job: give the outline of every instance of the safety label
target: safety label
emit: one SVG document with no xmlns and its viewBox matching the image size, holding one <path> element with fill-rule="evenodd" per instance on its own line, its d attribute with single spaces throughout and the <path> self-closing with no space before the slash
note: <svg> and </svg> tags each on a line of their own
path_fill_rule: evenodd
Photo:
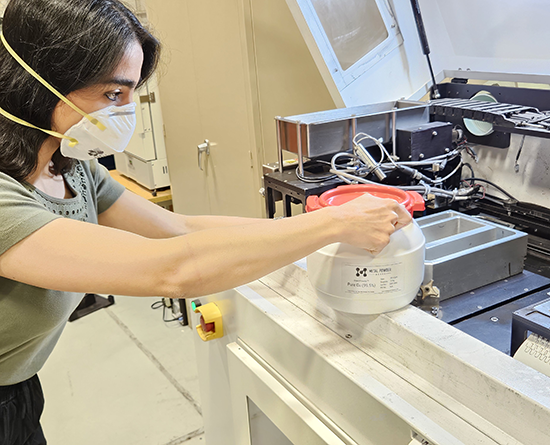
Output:
<svg viewBox="0 0 550 445">
<path fill-rule="evenodd" d="M 402 286 L 403 266 L 403 262 L 397 262 L 388 264 L 373 266 L 368 266 L 353 264 L 346 264 L 342 269 L 343 274 L 342 279 L 347 294 L 382 294 L 400 292 Z"/>
</svg>

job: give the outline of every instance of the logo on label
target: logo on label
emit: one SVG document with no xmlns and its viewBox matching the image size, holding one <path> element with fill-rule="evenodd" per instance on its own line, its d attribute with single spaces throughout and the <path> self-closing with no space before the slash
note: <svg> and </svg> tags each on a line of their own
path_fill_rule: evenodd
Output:
<svg viewBox="0 0 550 445">
<path fill-rule="evenodd" d="M 356 268 L 356 277 L 361 277 L 359 276 L 367 277 L 367 268 Z"/>
<path fill-rule="evenodd" d="M 104 155 L 104 151 L 98 148 L 94 149 L 88 150 L 88 154 L 90 157 L 97 158 L 101 157 Z"/>
</svg>

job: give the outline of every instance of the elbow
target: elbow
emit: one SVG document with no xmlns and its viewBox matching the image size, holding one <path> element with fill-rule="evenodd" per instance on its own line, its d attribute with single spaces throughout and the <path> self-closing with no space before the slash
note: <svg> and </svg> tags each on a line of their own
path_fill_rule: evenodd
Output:
<svg viewBox="0 0 550 445">
<path fill-rule="evenodd" d="M 190 271 L 185 267 L 178 267 L 166 271 L 161 278 L 161 282 L 159 284 L 159 288 L 161 292 L 161 296 L 174 299 L 179 299 L 194 298 L 203 296 L 207 293 L 206 286 L 205 287 L 200 273 Z"/>
</svg>

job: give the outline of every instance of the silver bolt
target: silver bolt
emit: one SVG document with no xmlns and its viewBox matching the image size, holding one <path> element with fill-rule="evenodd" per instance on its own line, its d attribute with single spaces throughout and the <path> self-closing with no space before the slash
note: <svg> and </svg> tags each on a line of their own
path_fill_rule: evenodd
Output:
<svg viewBox="0 0 550 445">
<path fill-rule="evenodd" d="M 346 333 L 345 338 L 350 339 L 352 338 L 352 334 L 347 334 Z"/>
<path fill-rule="evenodd" d="M 422 153 L 420 153 L 419 156 L 420 159 L 423 159 L 424 158 L 424 154 Z"/>
<path fill-rule="evenodd" d="M 438 135 L 437 131 L 434 130 L 432 133 L 433 138 L 434 137 Z"/>
<path fill-rule="evenodd" d="M 477 308 L 481 310 L 482 308 L 483 310 L 483 307 L 478 305 Z"/>
<path fill-rule="evenodd" d="M 491 320 L 493 322 L 498 322 L 499 320 L 499 318 L 497 317 L 491 317 L 490 321 Z"/>
</svg>

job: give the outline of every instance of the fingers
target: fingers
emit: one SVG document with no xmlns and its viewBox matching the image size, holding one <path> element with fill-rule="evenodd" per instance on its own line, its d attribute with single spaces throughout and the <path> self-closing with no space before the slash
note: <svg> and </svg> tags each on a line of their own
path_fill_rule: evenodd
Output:
<svg viewBox="0 0 550 445">
<path fill-rule="evenodd" d="M 392 225 L 388 224 L 385 229 L 381 229 L 374 235 L 370 237 L 369 243 L 365 248 L 368 252 L 375 256 L 381 253 L 388 244 L 389 244 L 391 235 L 395 230 Z"/>
<path fill-rule="evenodd" d="M 393 201 L 387 204 L 392 209 L 389 213 L 389 220 L 390 224 L 386 223 L 382 226 L 379 227 L 380 232 L 376 240 L 375 239 L 370 247 L 366 250 L 374 256 L 378 255 L 386 246 L 390 240 L 390 236 L 396 231 L 408 225 L 413 220 L 410 214 L 403 206 Z"/>
<path fill-rule="evenodd" d="M 405 207 L 399 204 L 398 204 L 396 209 L 394 210 L 396 215 L 396 217 L 394 221 L 392 221 L 396 231 L 406 226 L 411 223 L 412 219 L 412 217 L 409 212 L 405 209 Z"/>
<path fill-rule="evenodd" d="M 342 225 L 340 239 L 344 242 L 366 249 L 373 255 L 378 255 L 390 241 L 390 236 L 396 231 L 408 225 L 413 219 L 404 206 L 391 199 L 380 198 L 366 194 L 338 207 L 338 220 Z"/>
<path fill-rule="evenodd" d="M 367 205 L 365 206 L 379 212 L 379 217 L 386 216 L 388 211 L 391 212 L 392 223 L 396 230 L 406 226 L 412 221 L 412 217 L 405 207 L 392 199 L 375 197 L 366 193 L 365 195 L 358 199 L 363 199 L 362 205 Z"/>
</svg>

